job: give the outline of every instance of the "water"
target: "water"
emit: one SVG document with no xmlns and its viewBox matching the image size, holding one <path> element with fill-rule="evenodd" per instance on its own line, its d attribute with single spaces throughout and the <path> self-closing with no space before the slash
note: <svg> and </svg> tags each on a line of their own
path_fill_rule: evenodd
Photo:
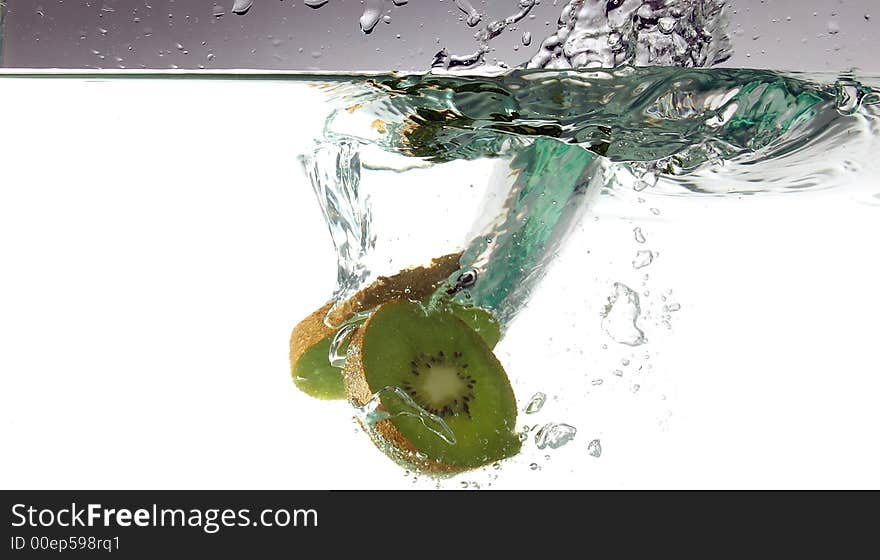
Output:
<svg viewBox="0 0 880 560">
<path fill-rule="evenodd" d="M 400 218 L 358 224 L 361 238 L 387 238 L 371 247 L 373 264 L 352 276 L 342 275 L 340 298 L 350 295 L 376 274 L 391 274 L 401 262 L 390 264 L 403 248 L 443 246 L 423 253 L 412 264 L 449 252 L 462 251 L 461 268 L 477 281 L 462 289 L 454 273 L 437 294 L 491 310 L 507 331 L 501 349 L 519 397 L 539 395 L 523 407 L 527 413 L 570 414 L 579 420 L 522 429 L 523 457 L 532 472 L 552 469 L 550 456 L 535 455 L 546 448 L 565 450 L 579 427 L 602 425 L 614 433 L 634 420 L 603 408 L 605 417 L 584 409 L 599 400 L 620 404 L 618 391 L 648 404 L 638 414 L 652 414 L 656 430 L 667 431 L 677 409 L 669 403 L 671 365 L 664 362 L 683 309 L 678 294 L 683 289 L 692 297 L 735 299 L 736 287 L 715 276 L 697 289 L 683 273 L 701 264 L 681 262 L 688 246 L 700 246 L 688 235 L 702 222 L 701 236 L 716 242 L 699 250 L 713 252 L 710 260 L 746 286 L 763 274 L 755 245 L 784 246 L 785 256 L 769 257 L 770 284 L 787 277 L 787 294 L 822 293 L 821 285 L 810 285 L 817 264 L 830 256 L 802 255 L 796 267 L 789 258 L 819 246 L 814 238 L 818 216 L 846 216 L 848 236 L 836 242 L 868 253 L 876 235 L 877 166 L 871 155 L 878 145 L 877 120 L 880 96 L 872 77 L 847 75 L 805 75 L 771 71 L 625 67 L 578 71 L 517 70 L 494 76 L 423 75 L 373 76 L 363 81 L 346 79 L 325 89 L 344 106 L 329 114 L 316 154 L 330 146 L 348 151 L 353 141 L 362 146 L 360 169 L 397 177 L 436 171 L 436 179 L 416 179 L 396 203 L 387 197 L 371 206 L 409 207 L 414 190 L 430 193 L 432 209 L 403 240 L 380 233 Z M 685 345 L 689 371 L 700 371 L 694 358 L 726 338 L 726 329 L 744 327 L 758 333 L 761 310 L 752 303 L 753 315 L 737 326 L 721 325 L 736 313 L 706 315 Z M 783 322 L 768 337 L 784 341 L 770 351 L 776 356 L 803 344 L 802 328 Z M 481 186 L 440 169 L 465 163 L 488 166 L 478 203 L 472 194 Z M 839 275 L 878 278 L 876 265 L 835 260 Z M 579 276 L 600 263 L 590 253 L 607 255 L 605 266 L 629 265 L 602 279 Z M 840 342 L 850 352 L 862 335 L 858 316 L 833 320 L 847 325 L 848 337 Z M 354 246 L 333 219 L 346 213 L 326 213 L 338 247 Z M 596 222 L 610 219 L 626 223 L 610 237 Z M 793 321 L 812 305 L 806 296 L 784 320 Z M 803 373 L 805 364 L 794 358 L 782 368 Z M 734 237 L 727 251 L 718 230 L 725 227 Z M 362 190 L 360 201 L 381 196 L 379 188 Z M 598 442 L 589 446 L 587 456 L 598 458 L 602 453 Z M 709 357 L 707 376 L 723 366 Z M 583 466 L 578 458 L 564 462 L 574 472 Z M 597 309 L 590 329 L 583 309 Z M 823 227 L 821 246 L 828 246 L 831 233 Z M 778 318 L 779 302 L 764 304 Z M 791 234 L 780 236 L 776 231 L 781 222 Z M 786 276 L 779 271 L 779 262 L 789 263 Z M 741 368 L 761 371 L 758 365 L 740 364 Z M 469 232 L 455 241 L 449 233 Z M 340 271 L 353 267 L 341 258 Z M 540 288 L 548 273 L 554 281 Z"/>
<path fill-rule="evenodd" d="M 478 51 L 461 57 L 442 51 L 434 58 L 434 74 L 246 74 L 171 73 L 2 76 L 0 82 L 8 106 L 26 108 L 4 123 L 10 138 L 33 137 L 33 114 L 56 130 L 93 133 L 137 146 L 143 118 L 122 110 L 106 112 L 108 91 L 136 106 L 149 106 L 153 91 L 184 106 L 244 166 L 253 141 L 210 124 L 204 94 L 219 87 L 230 94 L 226 112 L 252 111 L 270 88 L 292 101 L 281 150 L 290 163 L 275 180 L 305 185 L 292 162 L 297 159 L 315 193 L 336 251 L 336 282 L 315 283 L 315 308 L 328 296 L 341 301 L 379 276 L 450 253 L 461 252 L 460 268 L 435 295 L 489 309 L 502 324 L 504 336 L 496 352 L 510 375 L 521 411 L 524 451 L 506 464 L 507 480 L 540 475 L 565 487 L 589 473 L 619 471 L 623 480 L 653 480 L 637 470 L 652 457 L 683 456 L 711 471 L 710 456 L 735 466 L 742 458 L 727 446 L 743 432 L 769 435 L 751 445 L 786 474 L 806 459 L 802 437 L 842 437 L 848 460 L 875 461 L 842 426 L 876 424 L 869 389 L 877 382 L 858 373 L 871 363 L 872 327 L 880 308 L 873 289 L 880 277 L 875 261 L 880 187 L 877 178 L 879 79 L 850 73 L 810 75 L 767 70 L 702 68 L 730 56 L 718 2 L 694 2 L 690 12 L 643 2 L 609 2 L 615 9 L 596 10 L 600 3 L 572 2 L 565 7 L 555 33 L 545 38 L 527 67 L 511 70 L 482 66 L 491 41 L 527 14 L 533 4 L 524 0 L 510 17 L 485 23 L 470 2 L 455 2 L 477 34 Z M 367 429 L 382 417 L 380 398 L 398 398 L 434 432 L 454 440 L 443 420 L 427 413 L 397 388 L 388 387 L 356 413 Z M 318 273 L 329 252 L 296 248 L 294 286 Z M 785 408 L 804 429 L 781 443 L 772 420 L 779 400 L 793 393 Z M 50 82 L 52 93 L 81 100 L 79 114 L 51 110 L 40 94 Z M 833 420 L 814 413 L 832 397 L 855 405 Z M 367 2 L 359 24 L 368 34 L 380 20 L 379 2 Z M 6 174 L 26 176 L 25 153 L 13 145 Z M 614 443 L 604 455 L 597 438 L 586 446 L 569 444 L 578 430 Z M 332 325 L 342 329 L 328 359 L 340 367 L 347 324 Z M 298 246 L 316 243 L 315 221 L 297 235 Z M 479 474 L 483 485 L 505 485 L 490 469 Z M 84 158 L 65 160 L 73 171 L 87 172 Z M 176 123 L 160 113 L 153 121 L 172 131 Z M 698 419 L 668 434 L 678 416 Z M 209 165 L 218 183 L 223 151 Z M 247 12 L 251 2 L 235 2 L 234 13 Z M 478 68 L 479 75 L 448 72 Z M 316 408 L 317 423 L 331 422 Z M 10 214 L 6 223 L 25 227 Z M 753 393 L 776 395 L 765 402 Z M 159 145 L 173 152 L 174 140 Z"/>
<path fill-rule="evenodd" d="M 157 339 L 155 357 L 170 355 L 169 345 L 198 333 L 214 333 L 182 372 L 159 362 L 150 371 L 186 394 L 187 379 L 211 362 L 210 384 L 238 394 L 243 384 L 229 367 L 247 363 L 248 383 L 288 381 L 283 349 L 290 326 L 333 294 L 336 277 L 363 280 L 469 246 L 491 266 L 494 252 L 484 253 L 484 235 L 509 215 L 504 195 L 513 184 L 527 193 L 525 165 L 537 159 L 516 160 L 516 150 L 535 145 L 534 135 L 477 130 L 491 140 L 468 152 L 476 143 L 430 145 L 430 156 L 413 157 L 411 145 L 386 148 L 396 122 L 388 117 L 384 136 L 372 126 L 374 105 L 389 91 L 380 85 L 402 77 L 246 75 L 193 76 L 168 73 L 156 76 L 2 77 L 0 81 L 9 110 L 4 125 L 9 137 L 4 166 L 3 239 L 36 242 L 43 264 L 85 262 L 86 268 L 47 268 L 38 283 L 17 274 L 4 279 L 5 316 L 19 325 L 4 331 L 13 348 L 26 348 L 28 317 L 49 317 L 81 347 L 91 347 L 83 331 L 63 317 L 91 317 L 112 328 L 103 339 L 125 347 L 114 333 L 135 333 L 140 320 L 160 310 L 180 323 L 179 338 Z M 872 459 L 845 426 L 875 425 L 871 404 L 872 324 L 880 310 L 873 289 L 880 277 L 874 258 L 880 190 L 872 154 L 878 143 L 871 89 L 854 115 L 838 109 L 838 75 L 798 77 L 759 72 L 813 93 L 821 100 L 809 118 L 758 149 L 736 144 L 736 131 L 722 126 L 710 136 L 725 139 L 738 155 L 673 175 L 661 172 L 656 185 L 637 191 L 629 163 L 596 154 L 596 142 L 566 146 L 553 137 L 542 140 L 584 154 L 577 164 L 599 161 L 607 168 L 571 220 L 526 197 L 564 227 L 562 242 L 546 245 L 544 229 L 520 238 L 537 244 L 521 258 L 544 278 L 531 284 L 499 269 L 497 286 L 472 296 L 515 308 L 497 352 L 510 376 L 522 411 L 536 392 L 546 394 L 543 408 L 518 420 L 531 425 L 562 421 L 613 449 L 594 461 L 577 441 L 554 450 L 550 462 L 529 442 L 520 457 L 475 479 L 498 486 L 526 483 L 567 486 L 612 480 L 660 482 L 670 473 L 660 464 L 647 473 L 636 468 L 654 456 L 690 458 L 713 472 L 707 454 L 747 470 L 751 463 L 724 443 L 750 433 L 752 449 L 778 466 L 765 473 L 768 480 L 799 463 L 801 435 L 839 441 L 838 456 L 871 464 Z M 353 127 L 343 171 L 358 160 L 358 191 L 368 202 L 370 221 L 338 232 L 352 250 L 337 269 L 314 196 L 295 156 L 346 144 L 338 136 L 344 118 Z M 364 435 L 332 428 L 346 413 L 298 396 L 297 415 L 307 414 L 327 438 L 343 443 L 321 448 L 325 460 L 347 462 L 355 452 L 371 479 L 393 484 L 399 468 L 371 447 Z M 647 342 L 637 346 L 619 342 L 605 330 L 604 309 L 619 291 L 618 283 L 639 296 L 638 326 Z M 35 270 L 26 243 L 3 243 L 3 258 L 10 270 Z M 780 398 L 803 429 L 780 439 L 770 419 Z M 680 120 L 660 121 L 650 129 L 686 150 Z M 156 271 L 167 270 L 169 259 L 180 272 L 167 295 L 155 300 Z M 121 311 L 102 295 L 124 286 L 142 295 Z M 853 404 L 834 418 L 810 412 L 827 399 Z M 134 154 L 152 154 L 166 164 L 142 166 L 137 177 L 127 171 Z M 632 260 L 641 249 L 659 254 L 649 266 L 634 270 Z M 115 280 L 88 297 L 93 270 Z M 113 260 L 103 255 L 107 230 L 120 242 Z M 261 350 L 228 360 L 245 339 Z M 628 113 L 622 123 L 604 115 L 612 133 L 639 118 Z M 292 99 L 298 104 L 279 121 L 276 109 Z M 82 109 L 72 112 L 53 102 L 60 95 Z M 129 214 L 124 193 L 140 193 Z M 367 89 L 374 98 L 349 114 L 344 108 L 364 102 Z M 577 96 L 589 75 L 569 86 Z M 254 362 L 257 354 L 278 358 L 274 363 Z M 66 366 L 45 364 L 41 371 L 65 371 Z M 500 231 L 493 241 L 514 250 Z M 157 98 L 176 100 L 172 108 L 152 102 Z M 78 356 L 75 345 L 60 355 Z M 265 273 L 240 277 L 248 268 Z M 93 171 L 98 156 L 104 172 Z"/>
<path fill-rule="evenodd" d="M 451 243 L 447 235 L 443 251 L 463 250 L 461 269 L 475 272 L 480 281 L 454 297 L 493 311 L 505 325 L 521 309 L 570 231 L 600 192 L 639 201 L 646 188 L 670 196 L 737 196 L 841 188 L 853 184 L 853 176 L 871 169 L 880 96 L 876 90 L 851 77 L 790 75 L 766 71 L 630 68 L 577 72 L 517 71 L 494 77 L 459 77 L 430 75 L 376 76 L 359 80 L 342 78 L 326 90 L 345 106 L 331 113 L 325 125 L 325 139 L 305 161 L 320 200 L 325 201 L 329 191 L 350 202 L 344 210 L 324 208 L 339 254 L 339 297 L 350 295 L 364 284 L 370 273 L 360 263 L 376 242 L 364 200 L 377 193 L 361 193 L 351 202 L 352 186 L 361 166 L 394 172 L 455 161 L 497 161 L 494 179 L 489 180 L 466 239 Z M 645 342 L 634 322 L 639 314 L 637 292 L 621 284 L 605 317 L 611 323 L 627 322 L 632 333 L 619 335 L 634 347 Z M 631 262 L 634 269 L 645 269 L 660 253 L 639 248 Z M 352 159 L 353 141 L 368 150 L 381 149 L 374 162 Z M 322 153 L 329 150 L 350 155 L 330 157 L 320 180 L 316 174 Z M 870 203 L 873 192 L 849 193 Z M 644 244 L 644 232 L 634 229 L 635 240 Z M 379 251 L 393 260 L 396 250 Z M 395 272 L 380 267 L 371 274 Z M 649 206 L 650 213 L 658 216 L 661 209 Z M 350 252 L 352 247 L 360 247 L 357 259 Z M 421 263 L 440 252 L 414 260 Z"/>
</svg>

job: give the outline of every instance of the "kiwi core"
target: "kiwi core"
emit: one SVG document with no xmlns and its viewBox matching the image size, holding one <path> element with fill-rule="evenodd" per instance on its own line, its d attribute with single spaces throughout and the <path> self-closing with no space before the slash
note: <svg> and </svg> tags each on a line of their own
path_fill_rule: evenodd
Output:
<svg viewBox="0 0 880 560">
<path fill-rule="evenodd" d="M 410 376 L 403 384 L 403 388 L 421 406 L 427 411 L 437 416 L 446 417 L 458 414 L 470 416 L 469 402 L 473 397 L 474 379 L 465 373 L 468 365 L 461 360 L 461 354 L 457 352 L 449 359 L 441 351 L 434 355 L 420 355 L 418 359 L 411 362 Z"/>
</svg>

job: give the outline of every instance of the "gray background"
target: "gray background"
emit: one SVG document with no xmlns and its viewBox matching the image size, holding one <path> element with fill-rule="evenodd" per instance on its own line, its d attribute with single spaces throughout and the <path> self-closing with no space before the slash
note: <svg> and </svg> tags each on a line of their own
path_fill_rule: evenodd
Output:
<svg viewBox="0 0 880 560">
<path fill-rule="evenodd" d="M 331 0 L 319 9 L 312 9 L 299 0 L 256 0 L 245 15 L 232 14 L 233 0 L 0 0 L 7 10 L 2 49 L 2 66 L 16 68 L 241 68 L 308 70 L 425 70 L 436 52 L 445 45 L 452 53 L 463 54 L 475 51 L 474 31 L 493 19 L 501 19 L 516 12 L 517 0 L 471 0 L 484 17 L 478 28 L 468 28 L 453 0 L 411 0 L 403 7 L 386 0 L 385 9 L 391 23 L 380 22 L 370 36 L 362 34 L 357 23 L 364 6 L 360 0 Z M 870 74 L 880 74 L 876 35 L 880 14 L 880 0 L 731 0 L 729 11 L 734 54 L 725 66 L 758 67 L 792 70 L 857 70 Z M 491 42 L 497 49 L 491 56 L 513 65 L 527 60 L 554 26 L 564 1 L 543 0 L 517 28 Z M 521 46 L 522 31 L 532 32 L 532 46 Z M 214 16 L 214 6 L 220 6 L 225 13 L 219 17 Z"/>
</svg>

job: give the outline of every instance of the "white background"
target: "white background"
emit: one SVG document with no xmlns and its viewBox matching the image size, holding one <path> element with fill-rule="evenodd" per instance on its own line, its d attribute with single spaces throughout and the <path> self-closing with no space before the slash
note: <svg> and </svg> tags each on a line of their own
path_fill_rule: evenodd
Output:
<svg viewBox="0 0 880 560">
<path fill-rule="evenodd" d="M 290 380 L 286 353 L 291 326 L 330 296 L 335 278 L 335 258 L 317 205 L 296 159 L 320 125 L 325 107 L 316 91 L 283 83 L 1 80 L 4 137 L 0 215 L 0 486 L 8 488 L 334 488 L 459 487 L 476 482 L 483 488 L 796 487 L 879 487 L 880 471 L 877 340 L 879 270 L 876 255 L 879 208 L 851 194 L 676 202 L 648 193 L 644 204 L 600 200 L 498 349 L 523 406 L 534 391 L 545 391 L 550 399 L 541 414 L 520 417 L 521 423 L 567 422 L 579 428 L 575 441 L 551 453 L 528 444 L 521 456 L 496 468 L 443 481 L 413 477 L 384 457 L 354 425 L 347 404 L 316 401 L 298 392 Z M 635 350 L 617 345 L 601 332 L 599 314 L 615 280 L 646 291 L 642 307 L 658 314 L 663 293 L 681 304 L 670 331 L 651 318 L 642 324 L 651 343 Z M 632 254 L 641 247 L 659 252 L 656 262 L 642 271 L 631 270 Z M 442 174 L 446 184 L 482 181 L 469 167 L 469 175 Z M 597 459 L 587 454 L 587 442 L 601 438 L 604 453 Z M 649 240 L 644 247 L 632 240 L 632 227 L 641 226 Z M 622 359 L 633 360 L 621 378 L 612 374 Z"/>
</svg>

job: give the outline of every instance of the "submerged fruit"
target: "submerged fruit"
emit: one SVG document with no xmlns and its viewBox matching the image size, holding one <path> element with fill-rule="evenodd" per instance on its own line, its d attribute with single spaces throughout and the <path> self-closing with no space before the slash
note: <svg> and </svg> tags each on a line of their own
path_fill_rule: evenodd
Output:
<svg viewBox="0 0 880 560">
<path fill-rule="evenodd" d="M 358 406 L 364 406 L 375 393 L 398 387 L 407 398 L 379 398 L 387 418 L 374 425 L 371 434 L 382 449 L 395 458 L 432 472 L 453 472 L 481 466 L 517 454 L 521 444 L 514 430 L 517 411 L 515 397 L 504 369 L 482 337 L 447 308 L 428 312 L 419 303 L 393 302 L 382 305 L 354 336 L 348 350 L 344 372 L 345 387 L 350 399 Z M 441 420 L 449 431 L 449 438 L 428 426 Z"/>
<path fill-rule="evenodd" d="M 330 345 L 338 329 L 327 325 L 328 321 L 337 327 L 356 313 L 374 308 L 385 302 L 399 300 L 420 300 L 432 294 L 447 277 L 457 270 L 460 254 L 455 253 L 432 260 L 430 265 L 405 269 L 390 277 L 380 277 L 374 282 L 334 308 L 332 302 L 326 304 L 301 321 L 293 330 L 290 340 L 290 354 L 291 374 L 297 387 L 311 396 L 324 399 L 340 399 L 345 397 L 340 369 L 331 365 L 329 358 Z"/>
<path fill-rule="evenodd" d="M 290 341 L 290 354 L 291 374 L 296 386 L 305 393 L 320 399 L 340 399 L 345 397 L 344 387 L 341 382 L 341 371 L 330 364 L 329 357 L 330 347 L 335 331 L 325 324 L 324 320 L 332 305 L 328 303 L 309 315 L 293 329 Z"/>
<path fill-rule="evenodd" d="M 346 395 L 340 369 L 331 365 L 329 357 L 333 335 L 331 334 L 322 339 L 317 343 L 306 349 L 298 359 L 292 363 L 292 373 L 294 382 L 298 388 L 307 394 L 320 399 L 330 400 L 343 399 Z"/>
<path fill-rule="evenodd" d="M 453 303 L 449 305 L 449 309 L 460 319 L 463 321 L 481 336 L 490 348 L 494 348 L 497 344 L 501 335 L 499 323 L 490 312 L 478 307 L 464 307 Z"/>
</svg>

